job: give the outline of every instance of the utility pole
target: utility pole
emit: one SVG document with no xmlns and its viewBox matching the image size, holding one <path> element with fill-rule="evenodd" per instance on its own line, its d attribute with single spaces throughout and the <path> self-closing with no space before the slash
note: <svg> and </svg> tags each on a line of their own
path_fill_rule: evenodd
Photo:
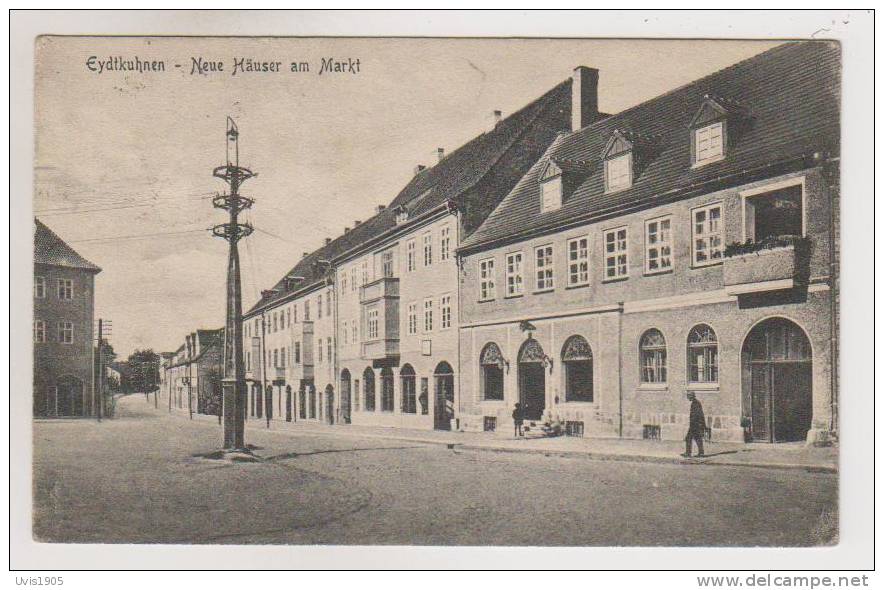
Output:
<svg viewBox="0 0 884 590">
<path fill-rule="evenodd" d="M 104 373 L 103 356 L 103 319 L 99 317 L 98 324 L 98 376 L 97 380 L 98 398 L 98 402 L 95 408 L 97 420 L 100 424 L 102 417 L 103 387 L 102 386 Z M 93 404 L 94 402 L 95 395 L 93 392 Z"/>
<path fill-rule="evenodd" d="M 238 165 L 238 129 L 233 120 L 228 116 L 226 136 L 227 158 L 226 165 L 214 168 L 213 175 L 227 182 L 230 188 L 229 194 L 216 196 L 213 200 L 214 207 L 229 211 L 229 222 L 213 227 L 213 234 L 229 242 L 229 252 L 227 274 L 225 339 L 222 387 L 223 429 L 223 450 L 240 450 L 245 448 L 244 437 L 246 392 L 245 373 L 243 361 L 241 284 L 238 241 L 252 233 L 253 229 L 249 223 L 240 223 L 238 219 L 239 213 L 251 207 L 254 201 L 238 194 L 241 183 L 255 175 L 249 170 Z"/>
<path fill-rule="evenodd" d="M 272 400 L 267 397 L 267 383 L 266 366 L 267 356 L 265 343 L 266 323 L 264 311 L 262 309 L 261 316 L 261 348 L 262 378 L 261 395 L 263 399 L 264 412 L 266 420 L 266 424 L 268 429 L 270 428 L 271 412 L 271 408 Z"/>
</svg>

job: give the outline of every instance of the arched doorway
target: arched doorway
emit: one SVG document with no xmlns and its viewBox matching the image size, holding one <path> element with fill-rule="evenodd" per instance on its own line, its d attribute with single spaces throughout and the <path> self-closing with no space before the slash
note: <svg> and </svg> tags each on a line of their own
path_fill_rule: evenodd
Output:
<svg viewBox="0 0 884 590">
<path fill-rule="evenodd" d="M 83 416 L 83 396 L 84 388 L 81 380 L 73 376 L 66 375 L 61 377 L 57 383 L 56 392 L 56 416 Z"/>
<path fill-rule="evenodd" d="M 545 408 L 545 369 L 548 363 L 548 358 L 539 342 L 532 338 L 530 338 L 521 346 L 518 357 L 519 397 L 525 418 L 529 420 L 540 420 Z"/>
<path fill-rule="evenodd" d="M 366 367 L 363 374 L 364 402 L 363 407 L 365 411 L 370 412 L 375 411 L 375 377 L 373 369 L 370 367 Z"/>
<path fill-rule="evenodd" d="M 812 421 L 812 351 L 810 343 L 803 329 L 793 322 L 784 318 L 771 318 L 760 323 L 751 330 L 745 339 L 742 350 L 744 402 L 744 413 L 751 418 L 751 432 L 753 440 L 761 442 L 781 442 L 805 440 Z"/>
<path fill-rule="evenodd" d="M 285 389 L 286 395 L 286 421 L 291 422 L 293 418 L 293 400 L 292 389 L 290 385 L 286 385 Z"/>
<path fill-rule="evenodd" d="M 327 384 L 325 391 L 325 398 L 326 402 L 325 407 L 325 419 L 328 424 L 334 424 L 334 389 L 331 384 Z"/>
<path fill-rule="evenodd" d="M 500 401 L 504 400 L 504 369 L 506 366 L 506 362 L 498 346 L 494 342 L 490 342 L 483 347 L 480 356 L 481 378 L 480 386 L 483 400 L 491 400 Z"/>
<path fill-rule="evenodd" d="M 349 370 L 344 369 L 341 374 L 341 422 L 345 424 L 351 423 L 351 376 Z"/>
<path fill-rule="evenodd" d="M 593 376 L 593 359 L 591 347 L 586 339 L 579 335 L 573 335 L 566 340 L 562 350 L 562 364 L 564 373 L 565 395 L 565 402 L 594 402 Z"/>
<path fill-rule="evenodd" d="M 400 370 L 400 378 L 401 384 L 400 388 L 401 396 L 401 412 L 404 414 L 417 414 L 416 374 L 413 368 L 410 364 L 405 364 Z"/>
<path fill-rule="evenodd" d="M 451 430 L 451 422 L 454 417 L 454 373 L 452 368 L 447 362 L 443 361 L 436 366 L 434 372 L 435 390 L 434 401 L 434 429 L 441 430 Z"/>
</svg>

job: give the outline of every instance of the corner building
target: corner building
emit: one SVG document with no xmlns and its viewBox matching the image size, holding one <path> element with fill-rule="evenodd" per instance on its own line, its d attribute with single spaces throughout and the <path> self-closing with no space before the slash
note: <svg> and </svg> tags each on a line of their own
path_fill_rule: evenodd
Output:
<svg viewBox="0 0 884 590">
<path fill-rule="evenodd" d="M 530 420 L 559 419 L 569 435 L 658 439 L 682 439 L 689 419 L 685 392 L 694 391 L 703 404 L 711 440 L 778 442 L 826 440 L 837 432 L 839 133 L 839 46 L 823 42 L 790 42 L 610 117 L 560 135 L 479 228 L 464 239 L 460 248 L 459 415 L 463 429 L 511 433 L 513 405 L 521 401 Z"/>
</svg>

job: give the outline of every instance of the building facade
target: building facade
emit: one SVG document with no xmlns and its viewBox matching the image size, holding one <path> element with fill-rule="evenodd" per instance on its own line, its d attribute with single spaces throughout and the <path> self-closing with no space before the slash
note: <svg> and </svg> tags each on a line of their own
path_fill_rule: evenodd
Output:
<svg viewBox="0 0 884 590">
<path fill-rule="evenodd" d="M 186 335 L 184 343 L 173 353 L 165 353 L 161 354 L 160 383 L 161 399 L 170 411 L 193 414 L 219 415 L 221 404 L 221 380 L 223 376 L 223 340 L 224 328 L 212 330 L 200 329 Z"/>
<path fill-rule="evenodd" d="M 95 396 L 93 368 L 94 338 L 93 333 L 95 276 L 102 270 L 81 256 L 39 220 L 35 220 L 33 348 L 34 369 L 33 384 L 33 410 L 35 416 L 93 416 L 98 408 Z"/>
<path fill-rule="evenodd" d="M 839 97 L 839 47 L 828 43 L 789 43 L 559 138 L 461 248 L 460 417 L 464 429 L 509 431 L 514 403 L 521 403 L 530 422 L 557 421 L 571 435 L 661 439 L 683 438 L 688 418 L 687 392 L 694 392 L 705 408 L 708 434 L 714 440 L 778 442 L 827 440 L 837 429 L 837 353 Z"/>
</svg>

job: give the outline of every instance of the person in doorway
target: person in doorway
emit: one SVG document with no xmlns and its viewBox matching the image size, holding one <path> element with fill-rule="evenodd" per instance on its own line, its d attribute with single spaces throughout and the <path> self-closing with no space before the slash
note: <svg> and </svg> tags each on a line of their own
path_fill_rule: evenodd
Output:
<svg viewBox="0 0 884 590">
<path fill-rule="evenodd" d="M 706 428 L 706 422 L 702 406 L 699 400 L 697 400 L 694 392 L 687 392 L 687 399 L 691 402 L 689 418 L 689 425 L 687 433 L 685 437 L 685 453 L 681 456 L 686 457 L 692 457 L 692 451 L 693 441 L 696 441 L 698 452 L 698 457 L 703 457 L 704 453 L 703 440 Z"/>
<path fill-rule="evenodd" d="M 514 436 L 519 437 L 524 436 L 523 431 L 524 413 L 522 407 L 520 403 L 516 403 L 512 415 L 514 423 Z"/>
</svg>

